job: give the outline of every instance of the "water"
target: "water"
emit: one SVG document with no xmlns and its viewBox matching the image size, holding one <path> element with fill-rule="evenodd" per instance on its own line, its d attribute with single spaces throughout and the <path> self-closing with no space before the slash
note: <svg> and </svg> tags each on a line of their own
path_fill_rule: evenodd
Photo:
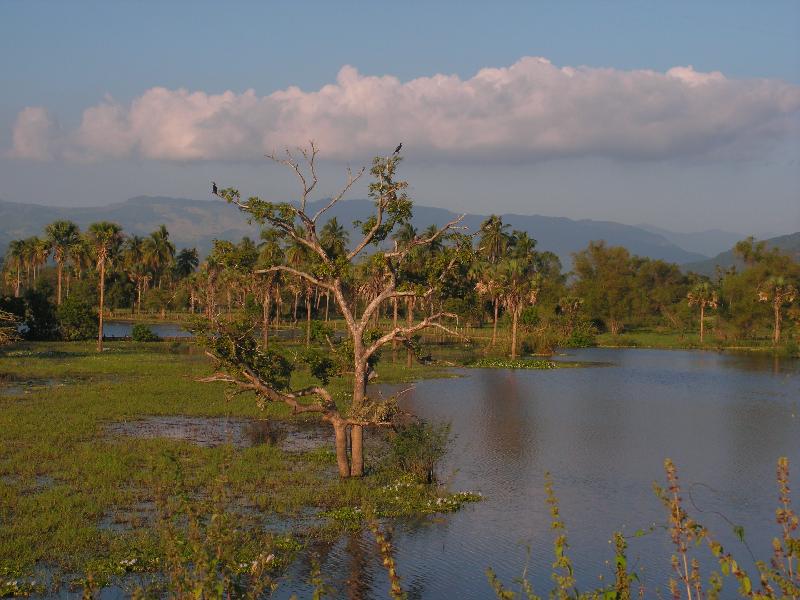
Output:
<svg viewBox="0 0 800 600">
<path fill-rule="evenodd" d="M 194 337 L 192 333 L 186 329 L 184 325 L 176 323 L 146 323 L 150 330 L 160 337 L 167 338 L 189 338 Z M 128 321 L 106 321 L 104 324 L 104 336 L 107 338 L 119 338 L 130 337 L 132 334 L 132 329 L 136 322 Z M 284 327 L 277 330 L 273 329 L 269 334 L 273 337 L 277 337 L 281 339 L 304 339 L 305 333 L 305 329 L 301 328 Z M 335 332 L 335 337 L 340 337 L 344 332 Z"/>
<path fill-rule="evenodd" d="M 261 444 L 276 445 L 287 451 L 300 452 L 321 448 L 330 448 L 333 443 L 333 433 L 330 427 L 318 421 L 284 421 L 274 422 L 267 420 L 220 417 L 154 416 L 128 421 L 111 422 L 105 429 L 110 436 L 129 436 L 143 438 L 162 438 L 185 441 L 205 447 L 214 447 L 224 444 L 231 444 L 238 449 Z"/>
<path fill-rule="evenodd" d="M 192 333 L 186 330 L 183 325 L 174 323 L 147 323 L 147 325 L 153 333 L 160 337 L 175 338 L 188 338 L 192 337 Z M 130 337 L 132 334 L 132 328 L 137 323 L 128 321 L 109 321 L 104 323 L 104 336 L 107 338 Z"/>
<path fill-rule="evenodd" d="M 568 529 L 571 554 L 581 588 L 596 586 L 598 574 L 614 579 L 607 561 L 614 558 L 608 541 L 616 529 L 629 535 L 656 524 L 655 532 L 630 540 L 629 563 L 639 570 L 651 598 L 658 589 L 665 598 L 671 548 L 662 505 L 652 492 L 652 482 L 664 482 L 663 459 L 670 456 L 678 467 L 688 510 L 710 528 L 743 565 L 750 564 L 749 550 L 736 540 L 731 523 L 744 525 L 746 542 L 757 558 L 770 558 L 772 537 L 777 534 L 775 467 L 778 456 L 790 457 L 796 490 L 800 477 L 800 361 L 702 352 L 628 349 L 589 349 L 569 353 L 568 360 L 592 361 L 605 366 L 547 371 L 459 370 L 463 378 L 422 381 L 404 398 L 405 408 L 429 420 L 451 422 L 456 439 L 441 472 L 453 489 L 481 490 L 486 500 L 434 521 L 395 524 L 394 543 L 399 573 L 412 598 L 492 598 L 484 573 L 489 565 L 509 585 L 528 562 L 526 546 L 530 546 L 529 573 L 540 595 L 551 589 L 552 534 L 544 490 L 545 472 L 550 471 Z M 387 576 L 375 557 L 374 541 L 367 535 L 341 540 L 323 555 L 323 570 L 342 597 L 386 598 Z M 308 572 L 300 566 L 278 597 L 297 589 L 303 598 L 309 589 L 301 582 Z"/>
</svg>

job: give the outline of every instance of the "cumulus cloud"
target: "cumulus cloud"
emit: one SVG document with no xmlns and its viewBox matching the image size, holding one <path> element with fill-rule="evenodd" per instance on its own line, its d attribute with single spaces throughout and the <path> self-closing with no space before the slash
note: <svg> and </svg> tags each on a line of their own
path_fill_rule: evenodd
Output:
<svg viewBox="0 0 800 600">
<path fill-rule="evenodd" d="M 484 68 L 467 80 L 453 75 L 436 75 L 403 82 L 393 76 L 365 76 L 349 65 L 340 70 L 335 82 L 311 92 L 292 87 L 261 97 L 252 90 L 216 94 L 180 89 L 151 88 L 125 106 L 109 97 L 84 111 L 80 127 L 57 138 L 43 108 L 25 108 L 15 124 L 13 156 L 28 158 L 55 156 L 76 160 L 134 157 L 169 161 L 254 160 L 271 151 L 315 139 L 326 158 L 363 160 L 377 152 L 387 152 L 401 140 L 415 157 L 463 160 L 531 161 L 562 157 L 600 156 L 635 160 L 752 152 L 788 134 L 797 134 L 800 117 L 800 86 L 774 80 L 732 80 L 717 72 L 703 73 L 689 67 L 674 67 L 665 73 L 648 70 L 556 66 L 546 59 L 526 57 L 505 68 Z"/>
<path fill-rule="evenodd" d="M 41 107 L 25 107 L 17 116 L 13 129 L 13 146 L 8 156 L 15 158 L 34 160 L 48 160 L 53 156 L 56 133 L 56 127 L 54 121 L 45 108 Z"/>
</svg>

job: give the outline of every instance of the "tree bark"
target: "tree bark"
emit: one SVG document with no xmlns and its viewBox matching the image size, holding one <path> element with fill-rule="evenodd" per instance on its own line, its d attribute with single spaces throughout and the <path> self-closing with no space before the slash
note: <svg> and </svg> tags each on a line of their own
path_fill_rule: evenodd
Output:
<svg viewBox="0 0 800 600">
<path fill-rule="evenodd" d="M 269 316 L 271 305 L 271 297 L 268 290 L 264 295 L 263 303 L 262 322 L 262 342 L 264 351 L 268 349 L 269 341 Z"/>
<path fill-rule="evenodd" d="M 511 351 L 511 359 L 513 360 L 517 358 L 517 330 L 518 318 L 520 310 L 516 308 L 512 310 L 512 328 Z"/>
<path fill-rule="evenodd" d="M 97 349 L 100 353 L 103 349 L 103 340 L 104 334 L 103 330 L 104 310 L 104 286 L 105 264 L 104 260 L 100 262 L 99 300 L 99 316 L 98 339 Z"/>
<path fill-rule="evenodd" d="M 700 341 L 702 345 L 704 338 L 704 305 L 701 301 L 700 306 Z"/>
<path fill-rule="evenodd" d="M 781 304 L 778 300 L 778 295 L 776 291 L 776 298 L 773 303 L 774 315 L 774 326 L 773 343 L 778 344 L 780 339 L 781 331 L 781 322 L 782 318 L 781 311 Z"/>
<path fill-rule="evenodd" d="M 407 300 L 407 304 L 406 319 L 407 326 L 411 326 L 413 322 L 413 297 L 409 297 Z M 411 368 L 413 365 L 413 353 L 410 347 L 407 349 L 406 360 L 407 368 Z"/>
<path fill-rule="evenodd" d="M 494 312 L 493 323 L 493 330 L 491 342 L 490 346 L 494 346 L 496 342 L 497 332 L 498 317 L 499 303 L 499 298 L 495 298 L 494 301 L 493 314 Z"/>
<path fill-rule="evenodd" d="M 62 282 L 63 262 L 59 260 L 57 263 L 57 305 L 61 306 L 62 300 Z"/>
<path fill-rule="evenodd" d="M 355 340 L 354 348 L 356 357 L 355 365 L 353 395 L 351 409 L 351 413 L 362 408 L 366 399 L 367 367 L 367 361 L 363 357 L 363 349 L 359 340 Z M 363 427 L 360 425 L 353 425 L 350 432 L 351 444 L 351 461 L 350 476 L 359 477 L 363 475 Z"/>
<path fill-rule="evenodd" d="M 609 319 L 609 321 L 610 326 L 612 335 L 618 335 L 620 330 L 620 322 L 614 318 L 613 317 Z"/>
<path fill-rule="evenodd" d="M 363 427 L 360 425 L 353 425 L 351 429 L 351 464 L 350 477 L 359 477 L 363 476 L 363 467 L 364 463 L 363 458 Z"/>
<path fill-rule="evenodd" d="M 306 311 L 307 315 L 306 324 L 306 346 L 310 346 L 311 336 L 311 298 L 309 294 L 306 294 Z"/>
<path fill-rule="evenodd" d="M 335 447 L 339 477 L 346 478 L 350 476 L 350 467 L 347 452 L 347 434 L 346 425 L 342 422 L 337 420 L 333 422 L 335 437 Z"/>
<path fill-rule="evenodd" d="M 392 318 L 393 328 L 397 329 L 398 321 L 398 300 L 395 296 L 393 299 L 393 309 Z M 392 346 L 397 347 L 399 341 L 395 339 Z"/>
</svg>

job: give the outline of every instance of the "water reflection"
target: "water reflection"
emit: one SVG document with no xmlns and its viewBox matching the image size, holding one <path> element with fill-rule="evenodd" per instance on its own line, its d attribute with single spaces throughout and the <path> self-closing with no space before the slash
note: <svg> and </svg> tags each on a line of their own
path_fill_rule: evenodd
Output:
<svg viewBox="0 0 800 600">
<path fill-rule="evenodd" d="M 526 544 L 533 550 L 529 568 L 539 594 L 549 591 L 552 535 L 544 494 L 544 473 L 552 472 L 581 587 L 596 586 L 598 574 L 612 574 L 604 562 L 613 558 L 608 541 L 616 528 L 630 533 L 665 521 L 663 509 L 651 490 L 653 480 L 663 481 L 663 459 L 670 456 L 678 466 L 689 510 L 695 513 L 744 564 L 749 563 L 748 552 L 736 538 L 730 523 L 743 524 L 748 544 L 759 558 L 770 556 L 777 494 L 774 478 L 776 458 L 787 455 L 792 462 L 795 485 L 800 477 L 800 369 L 796 360 L 699 352 L 622 349 L 590 349 L 573 352 L 565 359 L 610 363 L 608 367 L 541 371 L 461 370 L 459 379 L 422 381 L 404 398 L 405 408 L 431 421 L 450 421 L 456 438 L 442 471 L 454 488 L 482 491 L 487 500 L 426 526 L 399 523 L 395 537 L 399 573 L 418 598 L 483 598 L 492 596 L 483 572 L 491 565 L 507 583 L 519 576 L 526 561 Z M 659 588 L 664 597 L 671 550 L 667 533 L 658 528 L 653 534 L 631 540 L 629 559 L 642 571 L 650 596 Z M 373 558 L 356 560 L 369 588 L 359 598 L 385 597 L 388 583 L 380 563 L 374 557 L 374 543 L 367 539 L 354 546 L 352 540 L 335 545 L 322 563 L 324 574 L 353 573 L 336 569 L 365 548 Z M 302 583 L 285 589 L 304 592 Z"/>
</svg>

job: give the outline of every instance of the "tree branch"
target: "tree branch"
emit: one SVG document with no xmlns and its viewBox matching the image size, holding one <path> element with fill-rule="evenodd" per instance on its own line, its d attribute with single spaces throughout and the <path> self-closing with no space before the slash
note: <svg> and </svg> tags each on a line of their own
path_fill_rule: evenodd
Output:
<svg viewBox="0 0 800 600">
<path fill-rule="evenodd" d="M 348 166 L 347 171 L 348 177 L 345 185 L 336 196 L 331 199 L 328 204 L 319 210 L 315 214 L 311 219 L 312 223 L 316 223 L 319 217 L 339 202 L 342 198 L 357 181 L 361 178 L 365 171 L 365 167 L 361 168 L 358 173 L 354 176 L 350 168 Z"/>
<path fill-rule="evenodd" d="M 365 350 L 365 357 L 369 357 L 386 344 L 396 339 L 409 339 L 410 336 L 429 327 L 437 328 L 442 330 L 463 340 L 467 340 L 467 337 L 445 326 L 437 321 L 443 317 L 452 317 L 457 318 L 456 314 L 444 312 L 440 312 L 426 317 L 421 321 L 410 327 L 397 327 L 393 329 L 379 338 Z"/>
<path fill-rule="evenodd" d="M 277 265 L 264 269 L 260 269 L 253 272 L 256 274 L 263 274 L 275 272 L 286 272 L 306 280 L 316 286 L 332 291 L 334 291 L 334 287 L 332 285 L 314 277 L 308 273 L 285 265 Z"/>
<path fill-rule="evenodd" d="M 416 237 L 401 249 L 385 253 L 386 258 L 398 258 L 401 260 L 415 248 L 431 244 L 446 233 L 447 231 L 459 229 L 465 230 L 467 227 L 455 227 L 465 218 L 466 214 L 462 214 L 449 222 L 427 238 L 422 238 Z"/>
<path fill-rule="evenodd" d="M 375 224 L 372 228 L 364 237 L 354 250 L 349 253 L 346 257 L 348 261 L 352 261 L 372 240 L 382 225 L 383 213 L 386 202 L 382 197 L 378 204 Z"/>
</svg>

